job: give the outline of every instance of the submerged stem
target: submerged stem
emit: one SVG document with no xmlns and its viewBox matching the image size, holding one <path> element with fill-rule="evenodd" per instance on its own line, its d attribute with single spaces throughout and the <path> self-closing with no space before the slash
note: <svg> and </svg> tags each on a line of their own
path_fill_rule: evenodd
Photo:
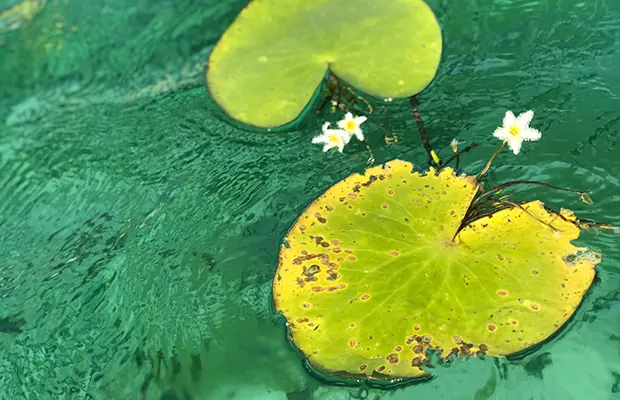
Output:
<svg viewBox="0 0 620 400">
<path fill-rule="evenodd" d="M 480 181 L 481 179 L 486 173 L 489 169 L 493 161 L 499 153 L 505 146 L 507 142 L 505 141 L 504 141 L 497 151 L 492 155 L 485 167 L 477 177 L 477 180 Z"/>
<path fill-rule="evenodd" d="M 410 103 L 412 107 L 412 111 L 417 124 L 421 139 L 424 147 L 429 157 L 429 164 L 435 163 L 438 167 L 440 162 L 438 157 L 431 147 L 430 145 L 428 136 L 425 129 L 424 124 L 419 112 L 419 101 L 415 95 L 410 97 Z"/>
</svg>

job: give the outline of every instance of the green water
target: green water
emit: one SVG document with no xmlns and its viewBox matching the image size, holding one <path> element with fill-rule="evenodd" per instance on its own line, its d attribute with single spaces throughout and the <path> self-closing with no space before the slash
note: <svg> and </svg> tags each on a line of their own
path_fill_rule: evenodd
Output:
<svg viewBox="0 0 620 400">
<path fill-rule="evenodd" d="M 603 251 L 596 284 L 569 325 L 556 338 L 519 360 L 475 359 L 439 368 L 431 382 L 390 391 L 332 386 L 310 374 L 285 337 L 283 322 L 272 314 L 269 290 L 281 240 L 304 206 L 337 181 L 365 167 L 368 155 L 362 144 L 351 144 L 343 154 L 325 153 L 310 142 L 329 113 L 308 117 L 295 131 L 271 134 L 247 133 L 232 126 L 207 99 L 203 74 L 209 50 L 246 2 L 215 0 L 136 1 L 112 0 L 89 2 L 49 0 L 39 15 L 16 30 L 0 32 L 0 399 L 287 399 L 291 400 L 390 399 L 576 399 L 601 400 L 620 399 L 620 235 L 584 233 L 578 243 Z M 482 145 L 461 159 L 466 172 L 478 172 L 499 143 L 490 135 L 507 109 L 536 111 L 533 126 L 544 132 L 540 142 L 526 143 L 521 154 L 502 153 L 490 180 L 534 179 L 593 192 L 590 207 L 571 194 L 532 187 L 521 192 L 556 208 L 567 206 L 583 217 L 620 225 L 620 143 L 620 2 L 615 0 L 441 0 L 429 1 L 441 22 L 445 43 L 443 62 L 434 83 L 420 96 L 422 114 L 434 146 L 448 156 L 450 139 L 477 140 Z M 386 144 L 379 129 L 365 131 L 378 163 L 399 157 L 422 165 L 426 158 L 407 104 L 393 104 L 380 122 L 399 134 L 399 144 Z"/>
</svg>

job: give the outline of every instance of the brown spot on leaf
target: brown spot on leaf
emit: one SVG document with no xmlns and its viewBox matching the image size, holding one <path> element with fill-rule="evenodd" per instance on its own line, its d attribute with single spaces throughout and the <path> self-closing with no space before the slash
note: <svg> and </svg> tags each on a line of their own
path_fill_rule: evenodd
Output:
<svg viewBox="0 0 620 400">
<path fill-rule="evenodd" d="M 306 226 L 302 224 L 302 225 L 299 226 L 299 228 L 301 231 L 305 231 L 307 228 Z"/>
<path fill-rule="evenodd" d="M 339 275 L 336 273 L 332 273 L 328 275 L 327 280 L 332 281 L 334 281 L 338 279 Z"/>
<path fill-rule="evenodd" d="M 510 323 L 510 324 L 514 325 L 518 325 L 518 320 L 513 319 L 509 321 Z"/>
<path fill-rule="evenodd" d="M 385 366 L 381 366 L 377 368 L 376 371 L 378 372 L 382 372 L 385 368 Z"/>
<path fill-rule="evenodd" d="M 497 295 L 502 296 L 507 296 L 508 294 L 508 292 L 506 290 L 500 289 L 498 290 L 497 291 Z"/>
<path fill-rule="evenodd" d="M 497 328 L 496 325 L 492 324 L 488 324 L 487 327 L 487 328 L 490 332 L 494 332 L 496 329 Z"/>
<path fill-rule="evenodd" d="M 297 278 L 296 282 L 297 282 L 298 285 L 302 288 L 304 287 L 305 283 L 305 281 L 301 278 Z"/>
<path fill-rule="evenodd" d="M 480 344 L 479 349 L 483 352 L 489 351 L 488 350 L 488 346 L 484 344 Z"/>
<path fill-rule="evenodd" d="M 362 217 L 366 217 L 364 216 L 368 215 L 364 212 L 362 212 L 361 215 Z"/>
<path fill-rule="evenodd" d="M 340 262 L 344 262 L 346 260 L 344 258 L 340 257 L 336 259 L 338 260 L 336 261 Z"/>
<path fill-rule="evenodd" d="M 333 244 L 335 246 L 339 246 L 340 244 L 339 240 L 333 239 L 332 241 L 331 239 L 331 244 Z"/>
<path fill-rule="evenodd" d="M 356 261 L 356 257 L 352 256 L 348 256 L 348 260 L 351 261 Z"/>
<path fill-rule="evenodd" d="M 320 272 L 320 266 L 315 264 L 313 264 L 306 270 L 306 274 L 309 275 L 315 274 L 319 272 Z"/>
<path fill-rule="evenodd" d="M 348 249 L 344 250 L 346 254 L 352 254 L 352 250 Z"/>
<path fill-rule="evenodd" d="M 355 327 L 355 323 L 351 323 L 349 326 L 350 328 L 354 328 Z"/>
<path fill-rule="evenodd" d="M 414 358 L 411 363 L 411 366 L 414 367 L 420 368 L 422 364 L 422 358 L 420 357 L 416 357 L 418 358 Z"/>
<path fill-rule="evenodd" d="M 330 205 L 327 205 L 325 206 L 326 210 L 330 212 L 334 210 L 334 207 Z"/>
<path fill-rule="evenodd" d="M 421 354 L 423 351 L 423 347 L 421 345 L 417 345 L 412 348 L 412 351 L 417 354 Z"/>
<path fill-rule="evenodd" d="M 539 305 L 535 303 L 532 303 L 530 306 L 531 309 L 535 311 L 538 311 L 539 309 Z"/>
<path fill-rule="evenodd" d="M 456 344 L 460 344 L 464 341 L 458 336 L 453 336 L 453 340 Z"/>
<path fill-rule="evenodd" d="M 417 324 L 414 326 L 414 330 L 418 331 L 419 329 L 420 331 L 420 326 L 421 325 Z"/>
<path fill-rule="evenodd" d="M 317 286 L 313 286 L 312 289 L 313 292 L 320 292 L 324 291 L 324 288 L 322 287 Z"/>
<path fill-rule="evenodd" d="M 317 213 L 316 211 L 315 216 L 320 223 L 325 224 L 327 221 L 327 219 L 323 217 L 322 216 L 318 211 Z"/>
<path fill-rule="evenodd" d="M 393 196 L 395 192 L 393 191 L 395 190 L 390 189 L 387 191 L 388 195 L 392 196 L 392 194 Z"/>
<path fill-rule="evenodd" d="M 501 261 L 504 259 L 502 255 L 498 254 L 497 253 L 497 258 Z"/>
<path fill-rule="evenodd" d="M 388 207 L 388 205 L 386 204 L 382 204 L 382 208 L 385 209 L 389 208 Z"/>
<path fill-rule="evenodd" d="M 369 299 L 371 297 L 367 294 L 362 295 L 360 298 L 362 301 L 365 301 Z"/>
<path fill-rule="evenodd" d="M 533 275 L 537 275 L 540 273 L 536 270 L 533 270 L 532 273 Z"/>
<path fill-rule="evenodd" d="M 302 308 L 307 309 L 311 307 L 310 304 L 306 303 L 302 303 Z"/>
<path fill-rule="evenodd" d="M 362 183 L 362 186 L 366 186 L 364 187 L 370 186 L 373 182 L 377 180 L 377 177 L 373 175 L 371 175 L 368 181 L 364 183 Z"/>
<path fill-rule="evenodd" d="M 354 339 L 350 339 L 349 344 L 350 347 L 353 348 L 357 345 L 357 341 Z"/>
<path fill-rule="evenodd" d="M 301 318 L 298 318 L 296 321 L 299 323 L 304 323 L 309 321 L 309 319 L 305 317 Z"/>
<path fill-rule="evenodd" d="M 342 252 L 342 249 L 337 247 L 336 247 L 331 250 L 335 253 L 339 253 Z"/>
<path fill-rule="evenodd" d="M 325 248 L 330 246 L 328 242 L 321 242 L 320 245 Z"/>
<path fill-rule="evenodd" d="M 394 353 L 387 355 L 386 359 L 389 363 L 394 364 L 398 363 L 399 358 L 398 355 L 399 354 Z"/>
<path fill-rule="evenodd" d="M 355 199 L 359 196 L 355 193 L 349 193 L 348 196 L 351 199 Z"/>
<path fill-rule="evenodd" d="M 396 345 L 395 350 L 398 352 L 402 351 L 402 346 L 397 346 Z"/>
<path fill-rule="evenodd" d="M 364 371 L 367 367 L 368 366 L 363 364 L 361 365 L 360 365 L 359 369 L 362 371 Z"/>
<path fill-rule="evenodd" d="M 396 251 L 393 251 L 389 253 L 389 255 L 395 257 L 399 255 L 400 254 Z"/>
</svg>

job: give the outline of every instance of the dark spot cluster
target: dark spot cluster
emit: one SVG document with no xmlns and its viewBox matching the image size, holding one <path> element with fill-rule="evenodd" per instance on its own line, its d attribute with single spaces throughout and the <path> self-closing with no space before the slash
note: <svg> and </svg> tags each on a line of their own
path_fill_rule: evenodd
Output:
<svg viewBox="0 0 620 400">
<path fill-rule="evenodd" d="M 398 363 L 399 359 L 399 358 L 398 354 L 394 353 L 387 355 L 386 359 L 390 364 L 394 364 Z"/>
<path fill-rule="evenodd" d="M 318 211 L 317 213 L 316 211 L 315 216 L 319 222 L 323 224 L 327 223 L 327 219 L 322 216 Z"/>
<path fill-rule="evenodd" d="M 316 281 L 318 279 L 315 275 L 319 273 L 321 270 L 319 265 L 315 264 L 314 264 L 309 267 L 303 267 L 302 273 L 305 277 L 303 281 L 308 282 Z"/>
<path fill-rule="evenodd" d="M 377 176 L 374 175 L 370 175 L 368 181 L 365 181 L 367 182 L 361 184 L 361 186 L 368 187 L 377 180 Z"/>
</svg>

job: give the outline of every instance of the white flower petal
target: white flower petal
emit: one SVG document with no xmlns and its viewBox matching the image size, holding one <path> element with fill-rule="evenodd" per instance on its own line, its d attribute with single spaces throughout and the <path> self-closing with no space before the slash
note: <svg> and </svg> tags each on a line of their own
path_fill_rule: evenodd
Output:
<svg viewBox="0 0 620 400">
<path fill-rule="evenodd" d="M 520 114 L 517 118 L 517 125 L 522 129 L 529 127 L 529 125 L 535 113 L 531 110 L 527 110 L 529 111 Z"/>
<path fill-rule="evenodd" d="M 359 117 L 355 117 L 354 120 L 356 124 L 360 125 L 366 121 L 367 119 L 367 117 L 365 116 L 357 116 Z"/>
<path fill-rule="evenodd" d="M 325 132 L 328 128 L 330 126 L 330 122 L 325 122 L 322 127 L 322 131 Z"/>
<path fill-rule="evenodd" d="M 532 128 L 527 128 L 522 131 L 521 136 L 523 140 L 530 141 L 536 141 L 540 139 L 542 135 L 542 133 L 536 129 Z"/>
<path fill-rule="evenodd" d="M 508 129 L 504 127 L 499 127 L 494 131 L 493 136 L 501 140 L 508 140 L 511 136 Z"/>
<path fill-rule="evenodd" d="M 363 141 L 364 140 L 364 136 L 362 131 L 359 127 L 353 131 L 353 133 L 359 141 Z"/>
<path fill-rule="evenodd" d="M 312 143 L 315 144 L 320 143 L 324 143 L 326 140 L 327 139 L 326 136 L 322 135 L 318 135 L 320 136 L 316 136 L 312 139 Z"/>
<path fill-rule="evenodd" d="M 342 141 L 337 147 L 339 152 L 342 153 L 344 148 L 344 144 L 345 145 Z"/>
<path fill-rule="evenodd" d="M 341 130 L 339 131 L 342 136 L 344 143 L 347 144 L 351 141 L 350 140 L 352 137 L 348 132 Z"/>
<path fill-rule="evenodd" d="M 338 121 L 337 126 L 341 129 L 346 129 L 347 124 L 347 120 L 345 119 Z"/>
<path fill-rule="evenodd" d="M 519 138 L 513 138 L 509 140 L 508 141 L 508 145 L 515 155 L 519 154 L 522 144 L 522 140 Z"/>
<path fill-rule="evenodd" d="M 512 111 L 507 111 L 503 119 L 503 126 L 504 128 L 508 128 L 516 123 L 516 119 Z"/>
<path fill-rule="evenodd" d="M 351 112 L 347 112 L 345 115 L 345 120 L 348 120 L 353 119 L 353 116 Z"/>
<path fill-rule="evenodd" d="M 323 152 L 327 152 L 329 150 L 333 147 L 335 146 L 331 143 L 326 143 L 323 148 Z"/>
</svg>

